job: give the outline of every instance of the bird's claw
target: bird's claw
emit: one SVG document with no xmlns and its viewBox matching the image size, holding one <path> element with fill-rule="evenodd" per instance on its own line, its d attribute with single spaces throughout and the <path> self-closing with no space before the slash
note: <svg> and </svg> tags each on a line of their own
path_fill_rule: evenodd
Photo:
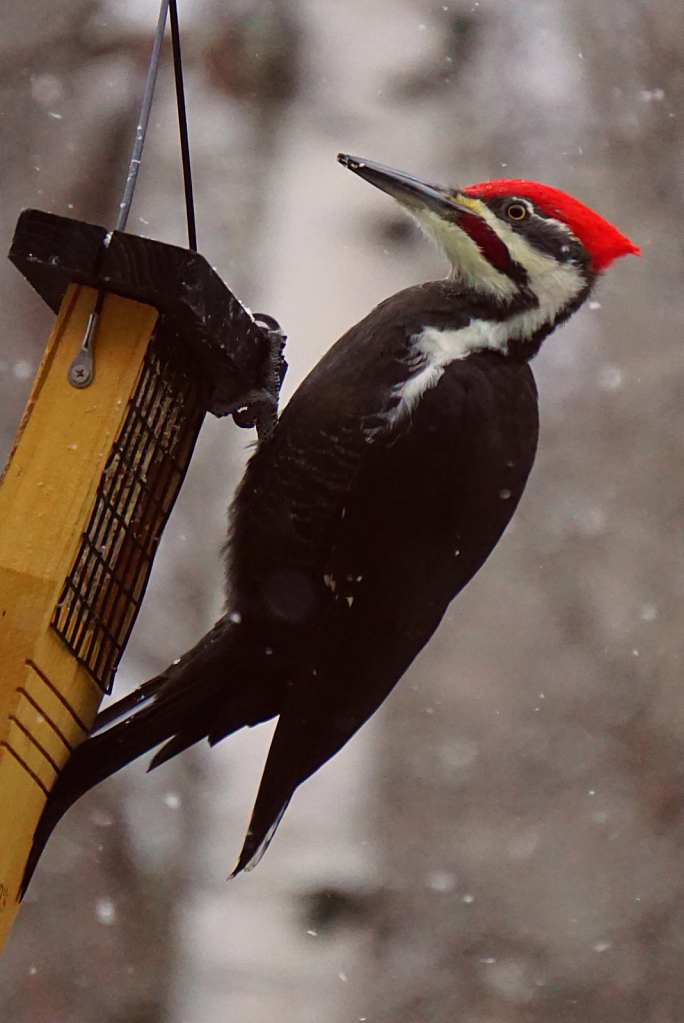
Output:
<svg viewBox="0 0 684 1023">
<path fill-rule="evenodd" d="M 261 387 L 255 388 L 245 394 L 230 412 L 235 423 L 242 428 L 256 427 L 259 443 L 263 442 L 272 436 L 278 420 L 278 405 L 280 390 L 287 368 L 287 364 L 283 356 L 286 338 L 276 319 L 265 314 L 254 314 L 254 318 L 263 329 L 268 341 L 268 351 L 265 371 Z"/>
</svg>

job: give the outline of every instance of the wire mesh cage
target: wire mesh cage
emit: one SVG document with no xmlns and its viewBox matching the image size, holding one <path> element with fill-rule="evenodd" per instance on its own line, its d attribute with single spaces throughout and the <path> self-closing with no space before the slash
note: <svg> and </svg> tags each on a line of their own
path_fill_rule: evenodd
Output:
<svg viewBox="0 0 684 1023">
<path fill-rule="evenodd" d="M 110 693 L 116 671 L 139 611 L 159 541 L 187 469 L 206 408 L 196 373 L 191 372 L 179 343 L 157 337 L 151 343 L 126 416 L 99 483 L 93 512 L 54 613 L 51 625 L 105 693 Z"/>
</svg>

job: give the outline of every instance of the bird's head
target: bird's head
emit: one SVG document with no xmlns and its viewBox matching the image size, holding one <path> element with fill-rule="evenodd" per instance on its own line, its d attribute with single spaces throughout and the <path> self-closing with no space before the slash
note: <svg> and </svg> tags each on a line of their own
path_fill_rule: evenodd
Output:
<svg viewBox="0 0 684 1023">
<path fill-rule="evenodd" d="M 554 323 L 568 315 L 585 299 L 597 277 L 616 259 L 629 254 L 641 255 L 639 248 L 598 214 L 557 188 L 522 180 L 497 180 L 459 189 L 431 185 L 411 175 L 340 153 L 339 162 L 392 197 L 411 215 L 444 252 L 451 264 L 453 277 L 463 279 L 469 287 L 482 294 L 519 307 L 521 299 L 539 311 L 539 322 Z"/>
</svg>

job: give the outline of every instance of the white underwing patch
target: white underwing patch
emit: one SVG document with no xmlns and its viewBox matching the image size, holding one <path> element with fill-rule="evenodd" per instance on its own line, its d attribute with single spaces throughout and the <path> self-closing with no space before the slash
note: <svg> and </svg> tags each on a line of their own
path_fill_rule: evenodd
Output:
<svg viewBox="0 0 684 1023">
<path fill-rule="evenodd" d="M 399 403 L 393 410 L 391 417 L 393 422 L 411 412 L 415 408 L 423 394 L 437 384 L 448 364 L 465 358 L 473 351 L 489 349 L 504 351 L 508 333 L 506 325 L 482 320 L 473 320 L 467 327 L 457 330 L 443 330 L 433 327 L 427 327 L 412 338 L 413 352 L 420 357 L 420 369 L 399 387 L 395 393 L 399 396 Z"/>
</svg>

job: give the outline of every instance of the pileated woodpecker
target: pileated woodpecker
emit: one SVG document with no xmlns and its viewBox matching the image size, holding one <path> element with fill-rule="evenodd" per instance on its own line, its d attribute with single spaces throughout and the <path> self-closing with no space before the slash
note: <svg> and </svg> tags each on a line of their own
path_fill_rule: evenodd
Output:
<svg viewBox="0 0 684 1023">
<path fill-rule="evenodd" d="M 153 768 L 205 737 L 213 745 L 239 729 L 279 716 L 244 845 L 234 873 L 254 866 L 266 850 L 296 788 L 334 755 L 379 707 L 438 626 L 450 602 L 481 567 L 503 533 L 519 501 L 534 460 L 538 433 L 537 393 L 529 362 L 549 334 L 583 304 L 600 274 L 617 258 L 640 251 L 623 234 L 582 204 L 557 189 L 521 180 L 494 181 L 462 189 L 439 187 L 371 162 L 340 154 L 340 163 L 393 197 L 442 248 L 452 268 L 447 279 L 411 287 L 383 301 L 330 349 L 296 391 L 270 437 L 259 442 L 234 499 L 227 551 L 228 611 L 194 648 L 119 706 L 124 719 L 86 740 L 72 755 L 52 790 L 40 821 L 25 878 L 25 887 L 49 835 L 65 811 L 86 791 L 137 757 L 165 742 L 150 764 Z"/>
</svg>

